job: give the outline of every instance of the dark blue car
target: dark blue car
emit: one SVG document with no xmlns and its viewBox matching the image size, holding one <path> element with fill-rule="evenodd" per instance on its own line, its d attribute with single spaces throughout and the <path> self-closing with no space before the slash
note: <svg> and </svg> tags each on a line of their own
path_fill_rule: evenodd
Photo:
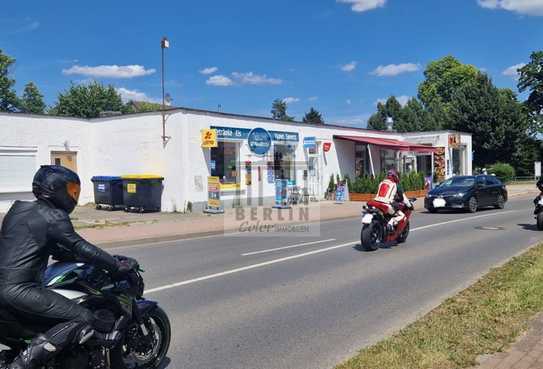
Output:
<svg viewBox="0 0 543 369">
<path fill-rule="evenodd" d="M 442 209 L 462 209 L 471 212 L 475 212 L 479 209 L 486 207 L 493 207 L 503 209 L 508 197 L 507 191 L 505 186 L 499 179 L 494 176 L 486 175 L 480 175 L 476 176 L 457 176 L 446 180 L 428 193 L 425 199 L 425 208 L 430 212 L 434 213 Z"/>
</svg>

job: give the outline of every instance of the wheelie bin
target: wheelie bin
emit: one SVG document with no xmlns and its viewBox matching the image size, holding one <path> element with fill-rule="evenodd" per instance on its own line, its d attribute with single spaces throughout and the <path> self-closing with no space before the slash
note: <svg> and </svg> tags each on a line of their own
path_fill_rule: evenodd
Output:
<svg viewBox="0 0 543 369">
<path fill-rule="evenodd" d="M 163 183 L 164 178 L 160 176 L 151 174 L 134 174 L 132 175 L 126 175 L 122 176 L 123 198 L 124 210 L 128 212 L 159 212 L 161 209 L 161 200 L 163 188 L 162 181 Z"/>
<path fill-rule="evenodd" d="M 121 176 L 95 176 L 90 179 L 92 180 L 94 187 L 94 196 L 96 207 L 96 209 L 104 209 L 108 210 L 123 209 L 123 189 Z"/>
</svg>

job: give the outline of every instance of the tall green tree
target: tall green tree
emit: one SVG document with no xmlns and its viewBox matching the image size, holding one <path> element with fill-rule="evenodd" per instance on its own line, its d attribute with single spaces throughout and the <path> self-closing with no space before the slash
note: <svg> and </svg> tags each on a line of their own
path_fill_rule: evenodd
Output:
<svg viewBox="0 0 543 369">
<path fill-rule="evenodd" d="M 19 103 L 16 93 L 14 89 L 15 80 L 9 77 L 9 70 L 11 66 L 15 63 L 15 59 L 12 58 L 8 55 L 4 54 L 0 48 L 0 111 L 5 112 L 12 112 L 16 111 Z"/>
<path fill-rule="evenodd" d="M 402 109 L 399 116 L 398 120 L 394 122 L 394 126 L 395 130 L 402 132 L 406 132 L 425 131 L 433 129 L 430 119 L 430 115 L 424 108 L 420 102 L 415 98 L 411 98 L 408 102 Z"/>
<path fill-rule="evenodd" d="M 105 86 L 97 82 L 93 82 L 89 84 L 73 85 L 63 93 L 59 94 L 58 101 L 51 110 L 52 114 L 62 115 L 85 118 L 95 118 L 99 117 L 101 112 L 108 111 L 114 111 L 123 112 L 125 108 L 120 96 L 112 85 Z"/>
<path fill-rule="evenodd" d="M 38 88 L 33 82 L 30 82 L 25 86 L 22 98 L 20 100 L 20 107 L 21 111 L 28 113 L 39 114 L 43 114 L 46 108 L 46 104 L 44 103 L 43 96 L 40 92 Z"/>
<path fill-rule="evenodd" d="M 288 121 L 294 121 L 294 117 L 292 117 L 287 114 L 287 110 L 288 106 L 286 102 L 284 100 L 280 99 L 275 99 L 272 104 L 272 111 L 271 109 L 272 118 L 277 120 Z"/>
<path fill-rule="evenodd" d="M 385 103 L 378 102 L 377 107 L 377 112 L 370 117 L 368 121 L 368 128 L 376 130 L 386 130 L 387 126 L 386 122 L 388 117 L 391 117 L 395 122 L 399 120 L 401 115 L 402 107 L 398 101 L 395 96 L 390 96 Z"/>
<path fill-rule="evenodd" d="M 324 120 L 323 119 L 322 114 L 312 107 L 311 107 L 309 111 L 310 112 L 307 112 L 303 119 L 303 122 L 306 123 L 320 124 L 324 124 Z"/>
<path fill-rule="evenodd" d="M 445 56 L 447 57 L 429 63 L 424 73 L 426 79 L 419 85 L 418 94 L 420 100 L 427 108 L 433 103 L 440 102 L 444 104 L 445 111 L 447 111 L 453 99 L 456 92 L 475 78 L 480 74 L 479 70 L 474 66 L 461 63 L 459 60 L 452 56 Z"/>
<path fill-rule="evenodd" d="M 529 91 L 530 94 L 525 104 L 531 115 L 533 125 L 532 129 L 537 129 L 541 131 L 543 127 L 543 51 L 540 51 L 532 53 L 530 62 L 519 70 L 520 72 L 520 76 L 518 86 L 520 92 Z"/>
<path fill-rule="evenodd" d="M 465 132 L 469 132 L 473 134 L 474 163 L 478 166 L 483 166 L 497 162 L 504 162 L 514 164 L 518 163 L 522 157 L 522 147 L 528 137 L 527 131 L 528 127 L 528 119 L 522 106 L 518 101 L 514 93 L 509 89 L 499 89 L 495 87 L 489 77 L 484 74 L 479 74 L 476 78 L 458 89 L 451 101 L 449 114 L 450 118 L 450 128 Z"/>
</svg>

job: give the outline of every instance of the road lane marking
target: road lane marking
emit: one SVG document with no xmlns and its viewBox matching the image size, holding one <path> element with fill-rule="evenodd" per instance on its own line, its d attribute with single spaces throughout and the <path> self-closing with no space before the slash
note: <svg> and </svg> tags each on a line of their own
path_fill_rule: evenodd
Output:
<svg viewBox="0 0 543 369">
<path fill-rule="evenodd" d="M 295 255 L 272 260 L 260 263 L 238 268 L 197 278 L 150 289 L 145 291 L 145 294 L 149 294 L 161 291 L 195 283 L 224 276 L 270 265 L 300 258 L 311 255 L 313 255 L 344 247 L 352 246 L 358 243 L 357 241 L 350 242 L 325 248 L 307 252 Z"/>
<path fill-rule="evenodd" d="M 330 251 L 346 247 L 353 246 L 359 243 L 359 240 L 349 242 L 303 253 L 281 258 L 275 259 L 260 263 L 250 265 L 221 272 L 188 280 L 157 287 L 145 291 L 144 294 L 150 294 L 162 291 L 184 286 L 208 280 L 226 276 L 233 274 L 279 263 L 297 259 Z M 512 213 L 526 211 L 524 210 L 510 210 L 501 212 L 468 217 L 414 228 L 410 231 L 417 231 L 455 223 L 494 216 L 506 215 Z"/>
<path fill-rule="evenodd" d="M 310 242 L 303 243 L 287 246 L 276 248 L 258 251 L 241 254 L 241 256 L 248 256 L 266 253 L 283 250 L 295 248 L 312 245 L 329 242 L 336 241 L 336 239 L 327 239 L 325 240 L 321 240 Z"/>
</svg>

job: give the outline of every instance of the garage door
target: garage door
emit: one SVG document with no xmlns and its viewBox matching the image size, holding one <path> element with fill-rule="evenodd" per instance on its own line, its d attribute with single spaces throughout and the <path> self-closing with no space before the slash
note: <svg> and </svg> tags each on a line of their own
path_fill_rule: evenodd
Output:
<svg viewBox="0 0 543 369">
<path fill-rule="evenodd" d="M 2 150 L 0 153 L 0 193 L 17 192 L 30 192 L 32 189 L 32 180 L 37 167 L 36 160 L 36 151 L 16 151 Z"/>
</svg>

